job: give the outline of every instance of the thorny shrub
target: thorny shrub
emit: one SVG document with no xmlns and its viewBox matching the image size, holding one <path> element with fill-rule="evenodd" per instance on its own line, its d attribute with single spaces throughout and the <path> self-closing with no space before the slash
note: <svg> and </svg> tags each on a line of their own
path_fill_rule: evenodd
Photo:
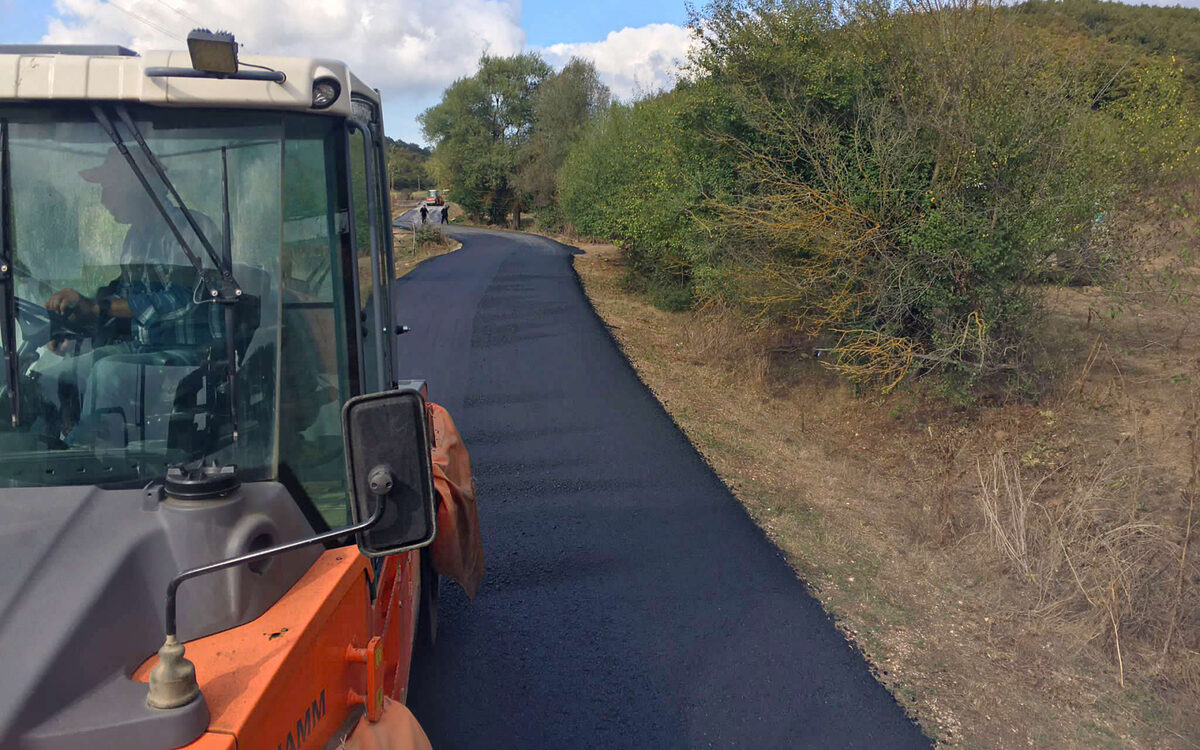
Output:
<svg viewBox="0 0 1200 750">
<path fill-rule="evenodd" d="M 826 362 L 850 380 L 888 390 L 914 375 L 937 374 L 957 394 L 976 394 L 993 386 L 1030 387 L 1030 346 L 1040 314 L 1038 286 L 1044 283 L 1092 283 L 1123 258 L 1105 231 L 1106 216 L 1134 190 L 1173 170 L 1195 169 L 1184 153 L 1197 146 L 1193 92 L 1180 64 L 1105 40 L 1034 25 L 1009 8 L 968 0 L 917 0 L 899 8 L 867 0 L 840 5 L 816 0 L 716 0 L 691 19 L 699 44 L 691 62 L 690 78 L 671 92 L 614 110 L 581 139 L 559 176 L 565 214 L 580 232 L 614 239 L 625 248 L 630 267 L 653 297 L 667 303 L 740 309 L 765 328 L 796 331 L 828 341 Z"/>
<path fill-rule="evenodd" d="M 440 245 L 449 243 L 444 234 L 432 224 L 422 224 L 417 227 L 415 231 L 417 245 L 434 244 Z"/>
</svg>

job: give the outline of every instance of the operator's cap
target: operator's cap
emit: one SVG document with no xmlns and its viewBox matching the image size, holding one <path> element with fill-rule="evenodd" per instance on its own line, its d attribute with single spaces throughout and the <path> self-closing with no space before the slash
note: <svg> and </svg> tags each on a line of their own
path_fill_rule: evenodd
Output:
<svg viewBox="0 0 1200 750">
<path fill-rule="evenodd" d="M 107 181 L 127 173 L 128 167 L 123 156 L 115 146 L 110 146 L 103 159 L 99 165 L 78 171 L 78 173 L 86 182 L 98 183 Z"/>
</svg>

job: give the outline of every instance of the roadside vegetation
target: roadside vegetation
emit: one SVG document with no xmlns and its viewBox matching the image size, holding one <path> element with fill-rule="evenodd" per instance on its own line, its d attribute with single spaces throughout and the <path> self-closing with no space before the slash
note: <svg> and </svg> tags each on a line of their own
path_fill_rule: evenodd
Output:
<svg viewBox="0 0 1200 750">
<path fill-rule="evenodd" d="M 394 270 L 397 278 L 404 276 L 425 260 L 454 251 L 462 247 L 461 243 L 446 235 L 436 223 L 430 223 L 413 228 L 403 227 L 393 227 L 393 240 Z M 428 194 L 425 190 L 404 194 L 392 193 L 392 215 L 397 216 L 420 205 Z M 450 216 L 457 220 L 463 215 L 460 207 L 450 204 Z"/>
<path fill-rule="evenodd" d="M 679 307 L 729 307 L 764 328 L 791 332 L 796 344 L 821 353 L 842 376 L 869 389 L 890 390 L 905 381 L 934 376 L 947 393 L 961 398 L 1038 392 L 1039 283 L 1089 283 L 1105 278 L 1124 250 L 1102 240 L 1116 210 L 1141 190 L 1195 167 L 1200 139 L 1196 94 L 1182 62 L 1078 35 L 1052 33 L 1011 8 L 922 2 L 897 13 L 873 3 L 843 8 L 817 2 L 715 3 L 692 20 L 702 46 L 691 62 L 694 79 L 668 94 L 639 102 L 599 123 L 569 158 L 560 179 L 564 208 L 581 233 L 615 239 L 626 248 L 637 281 Z M 654 206 L 641 206 L 631 190 L 654 196 Z M 627 188 L 614 190 L 613 170 L 626 177 Z"/>
<path fill-rule="evenodd" d="M 423 261 L 458 250 L 463 245 L 433 226 L 419 227 L 416 231 L 400 228 L 394 229 L 394 270 L 397 278 L 404 276 L 415 268 Z"/>
<path fill-rule="evenodd" d="M 388 180 L 391 190 L 406 195 L 418 191 L 425 195 L 424 189 L 431 187 L 426 165 L 432 151 L 418 145 L 387 138 L 387 150 Z"/>
<path fill-rule="evenodd" d="M 941 742 L 986 747 L 1195 747 L 1200 742 L 1200 551 L 1194 547 L 1200 477 L 1200 52 L 1200 11 L 1078 0 L 1007 5 L 951 1 L 834 4 L 807 0 L 719 0 L 692 13 L 698 46 L 679 85 L 632 103 L 612 104 L 586 61 L 556 74 L 534 57 L 483 60 L 477 76 L 458 82 L 423 119 L 436 147 L 429 168 L 476 220 L 499 224 L 532 209 L 539 230 L 583 239 L 577 267 L 593 300 L 643 378 L 868 657 L 902 704 Z"/>
<path fill-rule="evenodd" d="M 522 213 L 537 209 L 541 227 L 558 228 L 564 221 L 558 198 L 558 172 L 570 149 L 585 129 L 606 112 L 611 97 L 590 62 L 573 59 L 557 74 L 538 55 L 531 53 L 508 58 L 482 57 L 477 74 L 457 81 L 445 91 L 442 101 L 419 117 L 426 137 L 437 146 L 426 168 L 442 185 L 450 185 L 448 197 L 463 208 L 472 221 L 506 226 L 511 215 L 513 226 L 519 226 Z"/>
</svg>

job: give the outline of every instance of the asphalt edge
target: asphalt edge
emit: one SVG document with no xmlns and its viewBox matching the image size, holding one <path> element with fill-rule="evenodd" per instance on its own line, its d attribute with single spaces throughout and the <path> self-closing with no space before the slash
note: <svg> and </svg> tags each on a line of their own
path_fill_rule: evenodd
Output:
<svg viewBox="0 0 1200 750">
<path fill-rule="evenodd" d="M 655 390 L 647 384 L 608 324 L 596 309 L 575 266 L 575 257 L 586 252 L 547 236 L 525 232 L 518 232 L 537 237 L 560 247 L 567 251 L 569 265 L 580 293 L 586 301 L 588 310 L 603 330 L 610 343 L 617 351 L 627 367 L 651 396 L 657 409 L 664 415 L 686 443 L 689 449 L 707 469 L 710 475 L 725 491 L 746 519 L 774 551 L 775 555 L 791 570 L 794 576 L 816 603 L 831 626 L 835 628 L 849 649 L 855 652 L 866 665 L 871 676 L 901 713 L 914 725 L 931 748 L 936 746 L 936 741 L 930 737 L 916 717 L 902 704 L 897 700 L 895 694 L 880 677 L 881 670 L 867 655 L 851 636 L 849 628 L 826 608 L 814 588 L 791 563 L 786 554 L 770 537 L 703 453 L 699 451 L 687 433 L 664 405 Z M 502 230 L 513 233 L 519 233 L 515 230 Z"/>
<path fill-rule="evenodd" d="M 575 256 L 587 253 L 577 247 L 545 235 L 527 231 L 469 225 L 451 225 L 472 232 L 492 232 L 519 235 L 543 241 L 563 251 L 580 295 L 585 300 L 587 309 L 630 372 L 650 396 L 656 409 L 667 419 L 686 444 L 689 450 L 706 469 L 709 475 L 726 493 L 743 517 L 772 549 L 775 555 L 788 569 L 820 609 L 827 622 L 837 631 L 848 649 L 856 654 L 866 666 L 869 674 L 905 718 L 914 726 L 931 749 L 938 743 L 929 736 L 920 722 L 896 697 L 894 693 L 881 678 L 881 671 L 851 636 L 851 630 L 826 608 L 813 587 L 790 562 L 785 552 L 770 538 L 712 464 L 696 446 L 687 433 L 664 405 L 656 392 L 647 384 L 608 324 L 596 309 L 575 266 Z M 469 235 L 452 238 L 462 244 L 461 250 L 467 249 Z M 413 270 L 426 263 L 443 256 L 435 256 L 421 261 Z"/>
</svg>

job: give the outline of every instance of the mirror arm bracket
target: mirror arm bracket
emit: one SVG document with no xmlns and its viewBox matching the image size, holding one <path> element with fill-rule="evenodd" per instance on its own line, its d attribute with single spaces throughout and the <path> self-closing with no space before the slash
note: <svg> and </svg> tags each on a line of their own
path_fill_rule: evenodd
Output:
<svg viewBox="0 0 1200 750">
<path fill-rule="evenodd" d="M 370 529 L 383 518 L 385 504 L 381 499 L 371 517 L 357 524 L 337 529 L 314 536 L 262 549 L 236 557 L 185 570 L 176 575 L 169 583 L 167 588 L 165 620 L 166 635 L 169 639 L 177 636 L 176 619 L 176 607 L 177 591 L 181 583 L 189 579 L 281 554 L 312 545 Z"/>
</svg>

